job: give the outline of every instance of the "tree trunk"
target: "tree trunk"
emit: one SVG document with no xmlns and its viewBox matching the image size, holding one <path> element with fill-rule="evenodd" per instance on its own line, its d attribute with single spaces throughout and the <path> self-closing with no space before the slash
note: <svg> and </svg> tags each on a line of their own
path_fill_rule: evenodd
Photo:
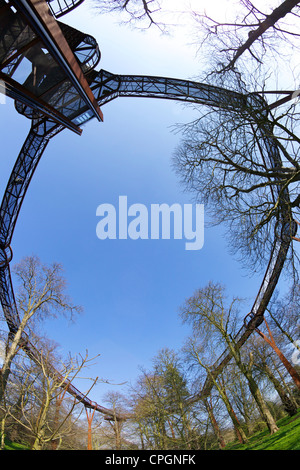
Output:
<svg viewBox="0 0 300 470">
<path fill-rule="evenodd" d="M 60 393 L 56 398 L 55 408 L 54 425 L 54 430 L 57 430 L 59 425 L 59 417 L 61 405 L 63 400 L 66 393 L 66 388 L 64 391 L 60 392 Z M 52 450 L 57 450 L 60 442 L 60 438 L 58 437 L 54 439 L 53 439 L 51 443 Z"/>
<path fill-rule="evenodd" d="M 281 380 L 282 385 L 283 383 L 284 388 L 293 404 L 296 408 L 297 410 L 298 408 L 298 404 L 297 400 L 296 400 L 292 390 L 291 389 L 290 384 L 286 383 L 285 379 L 283 376 L 283 375 L 279 369 L 277 369 L 279 375 Z"/>
<path fill-rule="evenodd" d="M 273 10 L 271 14 L 266 16 L 265 20 L 262 21 L 256 29 L 251 31 L 247 40 L 237 50 L 233 58 L 229 63 L 229 67 L 233 67 L 238 58 L 247 50 L 249 50 L 253 43 L 263 35 L 265 31 L 274 26 L 278 21 L 289 13 L 299 2 L 296 0 L 286 0 Z"/>
<path fill-rule="evenodd" d="M 48 391 L 48 389 L 46 393 L 45 391 L 45 396 L 41 406 L 41 408 L 36 424 L 36 435 L 34 443 L 32 447 L 32 450 L 42 450 L 45 442 L 45 433 L 47 416 L 50 405 L 51 400 Z"/>
<path fill-rule="evenodd" d="M 226 445 L 223 437 L 217 422 L 215 418 L 211 404 L 209 404 L 208 400 L 205 400 L 205 406 L 209 415 L 210 420 L 213 427 L 214 431 L 219 443 L 219 447 L 222 449 L 223 447 L 224 449 Z"/>
<path fill-rule="evenodd" d="M 280 382 L 274 375 L 268 366 L 265 363 L 264 368 L 264 369 L 268 377 L 273 384 L 283 404 L 284 408 L 286 411 L 290 416 L 294 416 L 297 412 L 297 407 L 287 394 L 282 386 Z"/>
<path fill-rule="evenodd" d="M 233 423 L 236 434 L 238 439 L 241 444 L 247 443 L 248 441 L 247 437 L 232 407 L 225 391 L 223 391 L 222 395 L 221 395 L 227 410 L 230 416 Z"/>
<path fill-rule="evenodd" d="M 247 380 L 250 391 L 257 405 L 261 415 L 263 419 L 266 423 L 271 434 L 273 434 L 279 430 L 273 417 L 265 402 L 257 384 L 252 374 L 251 369 L 252 365 L 248 365 L 242 362 L 240 355 L 239 350 L 235 344 L 231 342 L 227 339 L 227 343 L 228 343 L 234 357 L 237 365 L 246 378 Z"/>
<path fill-rule="evenodd" d="M 266 403 L 262 396 L 258 386 L 251 373 L 250 370 L 245 371 L 245 375 L 248 381 L 249 388 L 256 402 L 262 417 L 266 423 L 271 434 L 276 433 L 279 429 L 269 409 L 268 408 Z"/>
<path fill-rule="evenodd" d="M 43 435 L 42 430 L 39 430 L 39 432 L 38 436 L 36 436 L 34 443 L 31 449 L 32 450 L 42 450 L 43 446 Z"/>
<path fill-rule="evenodd" d="M 17 352 L 20 340 L 27 320 L 23 319 L 20 326 L 13 338 L 10 346 L 7 350 L 4 363 L 3 364 L 0 376 L 0 404 L 4 397 L 6 388 L 12 362 Z"/>
<path fill-rule="evenodd" d="M 116 450 L 121 450 L 121 428 L 120 424 L 116 419 L 115 422 L 115 434 Z"/>
<path fill-rule="evenodd" d="M 3 450 L 4 450 L 5 446 L 5 416 L 4 416 L 1 421 L 1 445 L 0 449 Z"/>
</svg>

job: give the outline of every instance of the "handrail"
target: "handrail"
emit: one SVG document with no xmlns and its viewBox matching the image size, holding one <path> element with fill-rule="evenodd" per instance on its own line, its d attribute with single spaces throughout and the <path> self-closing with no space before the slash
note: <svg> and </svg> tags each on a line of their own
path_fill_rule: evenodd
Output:
<svg viewBox="0 0 300 470">
<path fill-rule="evenodd" d="M 63 16 L 76 8 L 84 2 L 84 0 L 47 0 L 48 5 L 53 15 L 57 18 L 59 18 Z"/>
</svg>

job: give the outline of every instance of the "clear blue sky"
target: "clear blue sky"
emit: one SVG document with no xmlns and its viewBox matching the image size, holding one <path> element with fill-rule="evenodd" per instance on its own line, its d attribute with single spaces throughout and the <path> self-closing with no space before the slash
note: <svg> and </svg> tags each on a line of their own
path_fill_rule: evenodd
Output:
<svg viewBox="0 0 300 470">
<path fill-rule="evenodd" d="M 149 367 L 152 357 L 163 347 L 179 349 L 189 331 L 181 325 L 177 309 L 195 289 L 205 285 L 210 280 L 225 283 L 230 294 L 248 298 L 248 308 L 252 304 L 262 277 L 247 277 L 248 273 L 230 256 L 220 228 L 205 230 L 204 248 L 199 251 L 185 251 L 184 240 L 99 240 L 96 236 L 96 209 L 99 204 L 106 203 L 117 204 L 119 195 L 127 195 L 129 204 L 142 203 L 149 207 L 153 203 L 191 203 L 191 195 L 184 194 L 170 165 L 172 155 L 181 137 L 171 132 L 171 126 L 178 122 L 187 122 L 195 116 L 194 111 L 172 101 L 135 98 L 120 98 L 102 107 L 105 123 L 99 123 L 95 120 L 87 124 L 81 137 L 66 130 L 50 142 L 34 176 L 21 211 L 13 239 L 14 263 L 26 255 L 37 254 L 45 264 L 55 261 L 62 263 L 72 299 L 84 307 L 84 313 L 71 325 L 64 319 L 47 322 L 47 335 L 59 343 L 63 354 L 84 354 L 87 349 L 90 357 L 100 354 L 96 365 L 83 375 L 107 379 L 114 383 L 134 381 L 139 373 L 139 366 Z M 118 25 L 115 17 L 97 16 L 84 4 L 62 21 L 96 37 L 102 53 L 102 60 L 98 66 L 114 73 L 161 75 L 179 78 L 194 78 L 201 73 L 201 64 L 195 57 L 195 49 L 186 45 L 190 38 L 177 31 L 176 37 L 163 37 L 153 29 L 143 33 Z M 11 169 L 29 129 L 31 122 L 16 113 L 12 100 L 0 106 L 1 162 L 0 190 L 4 191 Z M 122 391 L 122 387 L 98 385 L 89 396 L 101 404 L 103 395 L 107 390 Z M 90 387 L 89 381 L 77 381 L 75 385 L 84 391 Z"/>
</svg>

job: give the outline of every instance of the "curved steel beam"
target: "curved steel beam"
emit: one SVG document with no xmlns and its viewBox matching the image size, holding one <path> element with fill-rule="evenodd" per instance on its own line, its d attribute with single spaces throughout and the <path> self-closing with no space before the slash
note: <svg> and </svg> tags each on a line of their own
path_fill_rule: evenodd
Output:
<svg viewBox="0 0 300 470">
<path fill-rule="evenodd" d="M 89 75 L 90 86 L 97 101 L 100 106 L 105 104 L 118 97 L 135 97 L 158 98 L 197 103 L 209 106 L 214 106 L 220 108 L 233 108 L 245 106 L 247 102 L 247 97 L 239 93 L 223 88 L 194 81 L 155 76 L 129 75 L 116 75 L 102 69 L 98 72 L 94 71 Z"/>
<path fill-rule="evenodd" d="M 236 92 L 211 85 L 163 77 L 158 77 L 123 75 L 115 75 L 102 69 L 100 72 L 94 72 L 93 82 L 91 86 L 99 104 L 103 105 L 118 97 L 127 96 L 159 98 L 164 98 L 189 102 L 194 102 L 208 106 L 229 109 L 243 109 L 248 108 L 252 110 L 252 114 L 257 123 L 264 144 L 263 153 L 264 159 L 271 169 L 283 166 L 277 144 L 273 136 L 272 127 L 272 119 L 268 118 L 269 113 L 268 106 L 262 97 L 256 94 L 243 95 Z M 274 239 L 273 247 L 265 274 L 250 313 L 246 315 L 244 324 L 235 337 L 235 341 L 239 347 L 243 345 L 254 330 L 262 323 L 265 310 L 271 298 L 279 278 L 293 237 L 297 230 L 297 226 L 293 219 L 289 204 L 289 193 L 287 187 L 283 192 L 275 183 L 273 189 L 277 197 L 282 201 L 280 214 Z M 232 358 L 232 356 L 227 348 L 212 367 L 215 377 L 219 374 Z M 190 400 L 195 401 L 209 393 L 213 385 L 212 379 L 207 378 L 202 391 Z"/>
<path fill-rule="evenodd" d="M 33 175 L 43 153 L 51 137 L 57 134 L 63 127 L 44 119 L 39 121 L 33 120 L 30 131 L 24 143 L 11 174 L 5 191 L 0 210 L 0 247 L 3 250 L 10 246 L 13 233 L 21 205 L 23 201 L 30 182 Z"/>
<path fill-rule="evenodd" d="M 3 311 L 10 333 L 14 334 L 17 330 L 20 324 L 20 320 L 14 294 L 9 265 L 12 258 L 12 251 L 10 246 L 18 215 L 32 177 L 50 138 L 57 134 L 63 127 L 45 119 L 32 120 L 31 128 L 20 152 L 10 176 L 3 198 L 0 210 L 0 299 Z"/>
</svg>

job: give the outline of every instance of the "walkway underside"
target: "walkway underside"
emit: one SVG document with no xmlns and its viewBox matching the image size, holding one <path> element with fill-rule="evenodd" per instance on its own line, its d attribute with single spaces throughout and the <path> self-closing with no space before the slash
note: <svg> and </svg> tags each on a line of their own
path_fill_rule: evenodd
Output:
<svg viewBox="0 0 300 470">
<path fill-rule="evenodd" d="M 103 70 L 99 72 L 91 71 L 88 75 L 89 85 L 99 105 L 103 105 L 118 97 L 141 97 L 160 98 L 197 103 L 203 105 L 228 109 L 243 109 L 249 107 L 257 113 L 257 122 L 265 122 L 260 127 L 261 137 L 263 141 L 264 157 L 270 168 L 280 165 L 281 159 L 279 151 L 270 131 L 272 124 L 267 118 L 267 105 L 261 98 L 255 95 L 245 96 L 232 91 L 209 85 L 188 81 L 160 77 L 115 75 Z M 35 115 L 32 121 L 30 131 L 13 168 L 0 208 L 0 298 L 5 317 L 11 334 L 15 333 L 20 323 L 11 280 L 9 264 L 12 257 L 10 247 L 15 226 L 25 195 L 38 164 L 51 138 L 63 130 L 63 126 L 40 115 Z M 269 263 L 264 277 L 250 314 L 245 315 L 245 321 L 235 339 L 240 348 L 247 340 L 256 327 L 261 324 L 267 306 L 273 293 L 283 267 L 295 229 L 289 205 L 289 196 L 287 188 L 283 194 L 285 201 L 285 209 L 280 216 Z M 64 382 L 68 392 L 89 408 L 93 408 L 111 418 L 115 417 L 114 412 L 99 405 L 80 392 L 72 384 Z M 77 125 L 88 121 L 94 116 L 84 102 L 78 99 L 78 105 L 75 112 L 73 106 L 72 122 Z M 212 368 L 216 377 L 231 360 L 231 353 L 226 349 Z M 210 393 L 213 382 L 207 379 L 203 389 L 199 394 L 190 399 L 196 401 Z M 24 334 L 23 346 L 34 360 L 36 350 Z M 16 103 L 17 110 L 28 117 L 32 117 L 34 113 L 24 104 Z M 278 195 L 279 189 L 274 185 L 273 191 Z M 74 95 L 70 98 L 74 103 Z M 117 416 L 119 420 L 125 416 Z M 66 94 L 66 107 L 68 103 Z"/>
</svg>

